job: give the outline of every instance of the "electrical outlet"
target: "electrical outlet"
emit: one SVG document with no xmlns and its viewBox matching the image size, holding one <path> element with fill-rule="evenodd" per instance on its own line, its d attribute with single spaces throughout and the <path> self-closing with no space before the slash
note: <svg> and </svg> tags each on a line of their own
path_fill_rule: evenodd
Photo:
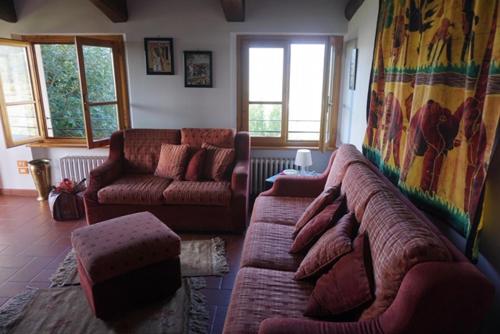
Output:
<svg viewBox="0 0 500 334">
<path fill-rule="evenodd" d="M 17 167 L 20 168 L 27 168 L 28 166 L 28 161 L 24 160 L 18 160 L 17 163 Z"/>
<path fill-rule="evenodd" d="M 29 174 L 29 169 L 26 167 L 18 167 L 18 173 L 24 175 Z"/>
</svg>

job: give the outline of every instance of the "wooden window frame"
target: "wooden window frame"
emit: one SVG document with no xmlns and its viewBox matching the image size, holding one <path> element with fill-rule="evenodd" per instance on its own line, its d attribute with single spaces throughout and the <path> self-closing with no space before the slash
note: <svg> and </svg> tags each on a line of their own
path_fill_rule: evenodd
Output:
<svg viewBox="0 0 500 334">
<path fill-rule="evenodd" d="M 5 99 L 1 81 L 0 84 L 0 113 L 4 134 L 6 146 L 8 148 L 23 145 L 34 141 L 43 139 L 43 129 L 40 122 L 41 116 L 40 110 L 41 103 L 40 96 L 38 92 L 37 76 L 34 70 L 33 63 L 34 65 L 34 55 L 29 43 L 21 41 L 6 39 L 1 39 L 2 45 L 21 47 L 26 48 L 29 75 L 33 99 L 32 103 L 17 103 L 8 104 Z M 35 113 L 37 120 L 38 136 L 33 137 L 22 140 L 13 140 L 11 132 L 8 117 L 7 107 L 10 105 L 25 105 L 27 104 L 32 104 L 35 109 Z M 28 102 L 27 100 L 22 102 Z"/>
<path fill-rule="evenodd" d="M 40 134 L 40 138 L 27 140 L 22 142 L 10 143 L 8 137 L 9 131 L 5 131 L 7 148 L 26 144 L 31 147 L 84 147 L 91 148 L 104 146 L 108 145 L 109 140 L 103 140 L 93 143 L 91 131 L 89 134 L 88 117 L 84 107 L 85 128 L 86 134 L 84 138 L 59 137 L 49 137 L 48 134 L 46 118 L 46 111 L 42 102 L 42 92 L 38 72 L 40 64 L 35 56 L 35 45 L 42 44 L 71 44 L 76 46 L 76 40 L 77 38 L 101 41 L 107 46 L 112 46 L 114 55 L 115 77 L 115 82 L 117 95 L 118 119 L 119 129 L 123 129 L 130 128 L 131 124 L 126 65 L 124 40 L 122 35 L 13 35 L 12 43 L 22 43 L 28 46 L 30 66 L 30 73 L 32 77 L 33 89 L 37 104 L 36 109 Z"/>
<path fill-rule="evenodd" d="M 249 76 L 248 70 L 249 66 L 248 49 L 253 46 L 275 46 L 284 48 L 284 57 L 283 86 L 281 136 L 276 138 L 270 137 L 252 137 L 252 146 L 260 148 L 291 148 L 302 147 L 317 148 L 322 150 L 335 148 L 339 102 L 343 36 L 284 35 L 237 35 L 237 127 L 239 131 L 249 131 L 249 94 L 248 90 Z M 288 108 L 290 80 L 290 45 L 294 43 L 319 43 L 325 43 L 325 52 L 321 119 L 320 126 L 320 137 L 318 141 L 304 141 L 288 140 Z"/>
</svg>

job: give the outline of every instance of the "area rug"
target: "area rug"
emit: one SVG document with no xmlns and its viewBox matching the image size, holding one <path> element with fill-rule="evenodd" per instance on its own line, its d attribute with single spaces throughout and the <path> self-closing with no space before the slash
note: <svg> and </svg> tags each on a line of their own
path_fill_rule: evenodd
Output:
<svg viewBox="0 0 500 334">
<path fill-rule="evenodd" d="M 181 254 L 180 258 L 181 264 L 181 272 L 183 277 L 204 276 L 221 276 L 230 271 L 225 254 L 225 245 L 223 239 L 217 237 L 212 239 L 200 240 L 189 240 L 181 242 Z M 51 287 L 59 287 L 78 284 L 80 283 L 76 267 L 76 258 L 73 249 L 68 254 L 55 273 L 51 278 Z"/>
<path fill-rule="evenodd" d="M 36 333 L 80 333 L 85 334 L 104 333 L 108 334 L 127 333 L 207 333 L 209 316 L 206 306 L 205 298 L 199 290 L 204 286 L 204 278 L 184 278 L 183 283 L 175 295 L 162 301 L 139 308 L 121 315 L 118 319 L 104 322 L 93 315 L 82 290 L 79 286 L 72 286 L 59 288 L 39 289 L 32 288 L 13 298 L 6 304 L 0 308 L 0 334 L 9 333 L 15 334 Z"/>
</svg>

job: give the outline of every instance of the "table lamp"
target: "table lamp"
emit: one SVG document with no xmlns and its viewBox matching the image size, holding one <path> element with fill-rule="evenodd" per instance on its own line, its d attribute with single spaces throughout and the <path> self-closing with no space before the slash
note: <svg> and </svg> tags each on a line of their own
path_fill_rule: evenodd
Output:
<svg viewBox="0 0 500 334">
<path fill-rule="evenodd" d="M 307 149 L 299 149 L 296 154 L 295 161 L 295 165 L 299 167 L 300 175 L 304 175 L 307 170 L 308 167 L 312 165 L 312 162 L 311 151 Z"/>
</svg>

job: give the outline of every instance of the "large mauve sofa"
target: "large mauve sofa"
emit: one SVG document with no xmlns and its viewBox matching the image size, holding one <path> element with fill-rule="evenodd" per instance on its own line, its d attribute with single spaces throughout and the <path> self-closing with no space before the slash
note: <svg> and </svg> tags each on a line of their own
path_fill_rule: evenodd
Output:
<svg viewBox="0 0 500 334">
<path fill-rule="evenodd" d="M 490 283 L 437 229 L 421 212 L 417 209 L 351 145 L 343 145 L 333 154 L 328 167 L 323 174 L 315 177 L 302 177 L 284 176 L 277 179 L 272 188 L 257 198 L 245 240 L 241 262 L 225 321 L 224 333 L 298 334 L 309 333 L 383 333 L 387 334 L 406 333 L 475 333 L 492 301 L 494 290 Z M 310 318 L 303 315 L 315 283 L 310 281 L 297 281 L 293 278 L 303 256 L 289 254 L 295 224 L 308 205 L 327 187 L 341 184 L 341 193 L 346 195 L 348 209 L 354 213 L 359 225 L 359 233 L 366 232 L 369 240 L 374 274 L 374 301 L 362 312 L 358 321 L 344 322 Z"/>
<path fill-rule="evenodd" d="M 91 171 L 88 186 L 84 198 L 87 223 L 93 224 L 120 216 L 143 211 L 149 211 L 177 232 L 243 232 L 247 225 L 249 186 L 250 141 L 248 133 L 244 132 L 235 133 L 232 129 L 206 129 L 189 128 L 185 129 L 132 129 L 116 132 L 111 136 L 109 156 L 104 164 Z M 227 181 L 186 181 L 154 176 L 163 143 L 172 144 L 187 144 L 194 149 L 198 149 L 205 143 L 224 148 L 235 148 L 235 160 L 227 174 Z"/>
</svg>

